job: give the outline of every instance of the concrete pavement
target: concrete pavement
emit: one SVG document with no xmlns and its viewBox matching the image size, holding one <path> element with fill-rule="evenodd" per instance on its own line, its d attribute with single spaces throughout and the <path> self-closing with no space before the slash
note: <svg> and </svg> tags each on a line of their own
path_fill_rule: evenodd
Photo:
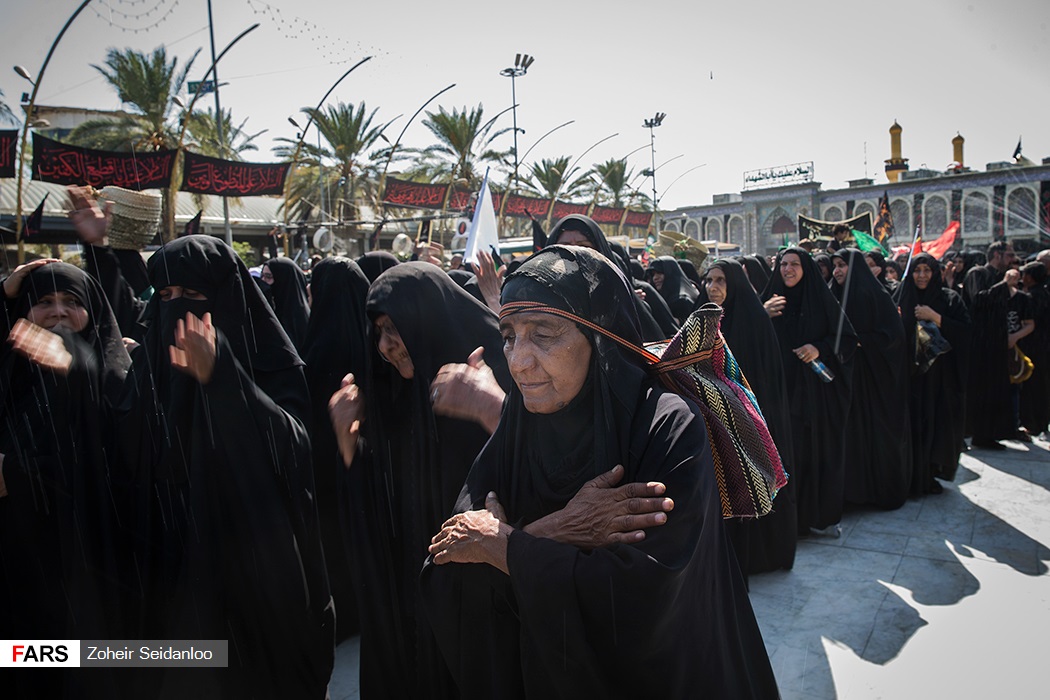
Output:
<svg viewBox="0 0 1050 700">
<path fill-rule="evenodd" d="M 956 482 L 945 485 L 944 493 L 910 500 L 899 511 L 852 510 L 843 518 L 841 538 L 813 537 L 800 542 L 794 570 L 752 577 L 750 595 L 784 700 L 867 700 L 872 699 L 1050 697 L 1046 671 L 1050 664 L 1045 644 L 1050 627 L 1050 443 L 1037 439 L 1032 445 L 1006 441 L 1007 451 L 972 450 L 963 455 Z M 339 646 L 330 692 L 332 700 L 359 699 L 357 683 L 359 639 L 355 637 Z"/>
</svg>

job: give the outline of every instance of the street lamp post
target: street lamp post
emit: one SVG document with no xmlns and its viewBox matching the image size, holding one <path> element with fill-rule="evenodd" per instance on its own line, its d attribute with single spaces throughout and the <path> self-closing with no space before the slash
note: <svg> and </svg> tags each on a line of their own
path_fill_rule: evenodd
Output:
<svg viewBox="0 0 1050 700">
<path fill-rule="evenodd" d="M 652 178 L 652 194 L 654 225 L 654 230 L 658 236 L 660 221 L 659 222 L 658 199 L 656 182 L 655 147 L 655 138 L 654 129 L 660 126 L 666 115 L 665 113 L 657 112 L 653 118 L 644 120 L 643 127 L 650 129 L 650 138 L 651 160 L 652 166 L 649 174 Z"/>
<path fill-rule="evenodd" d="M 517 137 L 519 131 L 516 119 L 516 108 L 517 104 L 516 95 L 516 86 L 515 81 L 517 77 L 521 77 L 525 75 L 535 59 L 527 54 L 517 53 L 515 59 L 515 63 L 513 67 L 509 67 L 500 71 L 500 75 L 511 78 L 512 86 L 512 97 L 514 144 L 514 188 L 516 189 L 518 181 L 518 170 L 519 166 Z"/>
</svg>

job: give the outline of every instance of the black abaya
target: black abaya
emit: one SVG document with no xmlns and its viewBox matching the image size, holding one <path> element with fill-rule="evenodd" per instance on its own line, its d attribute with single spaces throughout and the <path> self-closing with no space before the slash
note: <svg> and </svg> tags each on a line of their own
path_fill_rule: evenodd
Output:
<svg viewBox="0 0 1050 700">
<path fill-rule="evenodd" d="M 997 440 L 1014 438 L 1016 434 L 1008 370 L 1007 319 L 1010 291 L 1003 278 L 1003 274 L 990 265 L 980 265 L 968 270 L 964 282 L 964 297 L 973 323 L 968 386 L 967 387 L 966 431 L 978 446 Z"/>
<path fill-rule="evenodd" d="M 846 426 L 845 499 L 847 503 L 873 505 L 885 509 L 896 509 L 905 503 L 911 487 L 912 458 L 908 413 L 909 359 L 906 351 L 904 331 L 897 308 L 886 289 L 870 271 L 862 252 L 856 249 L 845 249 L 835 253 L 832 259 L 841 259 L 848 267 L 846 285 L 833 280 L 830 288 L 840 303 L 844 303 L 846 315 L 855 331 L 859 342 L 853 361 L 851 402 Z"/>
<path fill-rule="evenodd" d="M 290 258 L 278 257 L 268 261 L 267 265 L 273 277 L 273 281 L 269 289 L 275 314 L 298 353 L 304 353 L 305 343 L 310 314 L 307 291 L 307 281 L 304 273 Z"/>
<path fill-rule="evenodd" d="M 910 375 L 909 411 L 911 428 L 913 473 L 911 483 L 911 494 L 916 496 L 936 491 L 934 476 L 951 482 L 955 478 L 960 453 L 964 445 L 965 409 L 967 398 L 966 386 L 971 340 L 971 323 L 969 314 L 960 296 L 943 285 L 940 264 L 933 256 L 925 253 L 915 256 L 908 276 L 901 284 L 900 313 L 904 329 Z M 941 315 L 940 332 L 952 347 L 949 351 L 939 356 L 924 373 L 915 364 L 916 344 L 916 320 L 914 310 L 916 305 L 926 305 Z M 920 263 L 928 265 L 934 275 L 924 291 L 914 285 L 914 269 Z"/>
<path fill-rule="evenodd" d="M 590 376 L 580 393 L 555 414 L 529 414 L 517 389 L 511 390 L 498 428 L 473 466 L 455 511 L 482 508 L 488 491 L 495 491 L 514 529 L 507 546 L 508 576 L 481 564 L 426 565 L 421 584 L 438 640 L 464 697 L 508 698 L 777 697 L 776 685 L 753 613 L 726 539 L 706 430 L 698 408 L 658 387 L 637 363 L 602 334 L 593 334 Z M 523 527 L 563 507 L 584 483 L 618 463 L 625 467 L 624 481 L 663 481 L 676 506 L 666 525 L 648 530 L 645 540 L 635 545 L 613 545 L 587 551 L 550 539 L 530 536 Z M 502 303 L 540 301 L 585 319 L 635 344 L 640 340 L 625 278 L 593 251 L 555 245 L 533 256 L 505 285 Z"/>
<path fill-rule="evenodd" d="M 767 300 L 775 294 L 787 299 L 782 315 L 772 319 L 779 343 L 790 405 L 794 455 L 786 461 L 795 466 L 793 473 L 798 510 L 799 534 L 807 534 L 811 528 L 822 529 L 840 522 L 843 509 L 845 471 L 845 429 L 850 401 L 851 362 L 857 342 L 854 330 L 822 278 L 819 267 L 803 248 L 791 247 L 779 252 L 775 271 L 761 298 Z M 806 344 L 812 344 L 819 351 L 819 358 L 834 375 L 833 382 L 824 383 L 810 366 L 801 362 L 793 351 Z M 802 264 L 803 278 L 793 287 L 787 288 L 779 269 L 782 258 L 789 253 L 797 254 Z"/>
<path fill-rule="evenodd" d="M 650 262 L 647 275 L 651 283 L 654 273 L 660 273 L 664 275 L 663 281 L 658 291 L 667 304 L 679 327 L 694 310 L 698 292 L 682 271 L 675 258 L 668 256 L 662 256 Z"/>
</svg>

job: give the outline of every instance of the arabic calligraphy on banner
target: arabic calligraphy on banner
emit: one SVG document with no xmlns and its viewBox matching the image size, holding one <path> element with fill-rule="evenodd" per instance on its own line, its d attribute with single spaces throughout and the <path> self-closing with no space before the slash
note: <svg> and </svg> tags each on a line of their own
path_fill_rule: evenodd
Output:
<svg viewBox="0 0 1050 700">
<path fill-rule="evenodd" d="M 231 197 L 278 195 L 283 194 L 286 175 L 291 163 L 253 163 L 229 161 L 209 157 L 186 151 L 185 157 L 183 181 L 181 187 L 182 191 Z"/>
<path fill-rule="evenodd" d="M 139 153 L 110 152 L 67 145 L 33 133 L 33 154 L 32 177 L 43 182 L 72 185 L 89 185 L 96 188 L 112 185 L 134 190 L 141 190 L 167 187 L 170 183 L 176 150 L 167 150 Z"/>
<path fill-rule="evenodd" d="M 744 191 L 789 184 L 795 184 L 812 182 L 814 175 L 814 163 L 810 162 L 798 163 L 773 167 L 759 170 L 748 171 L 744 173 Z"/>
<path fill-rule="evenodd" d="M 15 130 L 0 130 L 0 177 L 5 178 L 13 178 L 16 174 L 16 145 L 19 131 Z"/>
</svg>

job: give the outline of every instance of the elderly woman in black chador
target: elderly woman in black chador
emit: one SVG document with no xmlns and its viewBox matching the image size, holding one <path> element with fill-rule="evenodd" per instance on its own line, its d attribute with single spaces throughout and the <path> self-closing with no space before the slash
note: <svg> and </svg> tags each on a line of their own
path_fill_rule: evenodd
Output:
<svg viewBox="0 0 1050 700">
<path fill-rule="evenodd" d="M 303 353 L 310 314 L 310 307 L 308 301 L 306 276 L 294 261 L 286 257 L 276 257 L 263 265 L 263 282 L 269 285 L 268 289 L 275 314 L 298 352 Z"/>
<path fill-rule="evenodd" d="M 793 474 L 793 446 L 788 401 L 781 355 L 769 350 L 777 346 L 777 338 L 770 320 L 740 263 L 733 260 L 715 260 L 708 268 L 698 304 L 710 302 L 720 305 L 723 310 L 720 330 L 754 393 L 787 472 Z M 792 568 L 796 549 L 797 515 L 793 479 L 776 494 L 772 512 L 760 519 L 735 519 L 727 523 L 740 566 L 745 575 Z"/>
<path fill-rule="evenodd" d="M 197 235 L 177 239 L 158 250 L 149 261 L 150 282 L 156 291 L 147 310 L 152 320 L 143 345 L 136 353 L 122 401 L 120 435 L 124 460 L 136 489 L 134 525 L 138 539 L 138 565 L 143 595 L 140 625 L 134 637 L 145 639 L 229 639 L 229 669 L 150 669 L 138 694 L 144 697 L 324 697 L 334 658 L 334 619 L 318 528 L 307 426 L 311 406 L 300 358 L 242 262 L 230 247 L 214 237 Z"/>
<path fill-rule="evenodd" d="M 818 265 L 803 248 L 789 247 L 778 254 L 776 270 L 763 294 L 764 301 L 780 295 L 785 301 L 783 308 L 771 319 L 779 342 L 789 398 L 794 450 L 792 464 L 797 499 L 799 534 L 808 534 L 811 529 L 826 531 L 839 523 L 843 509 L 845 469 L 845 425 L 850 402 L 851 361 L 857 344 L 856 334 L 822 277 Z M 822 364 L 826 372 L 819 373 Z"/>
<path fill-rule="evenodd" d="M 650 262 L 647 273 L 650 282 L 655 287 L 666 302 L 679 326 L 684 323 L 694 309 L 698 293 L 696 289 L 685 275 L 675 258 L 668 256 L 662 256 Z"/>
<path fill-rule="evenodd" d="M 361 506 L 353 515 L 351 538 L 362 553 L 362 689 L 362 697 L 454 697 L 455 690 L 419 601 L 418 577 L 432 535 L 451 510 L 469 469 L 497 422 L 505 388 L 510 386 L 495 314 L 452 281 L 440 268 L 428 262 L 403 263 L 381 274 L 369 289 L 365 310 L 372 325 L 375 357 L 359 392 L 365 408 L 362 432 L 371 448 L 373 465 L 362 468 L 344 452 L 344 461 L 352 471 L 362 470 L 359 483 Z M 356 416 L 342 410 L 355 402 L 356 384 L 346 384 L 330 402 L 337 434 L 344 434 Z M 489 386 L 466 401 L 453 399 L 456 387 L 447 375 L 460 372 L 487 377 Z"/>
<path fill-rule="evenodd" d="M 954 481 L 960 453 L 964 445 L 966 386 L 971 338 L 971 318 L 959 294 L 943 285 L 940 262 L 929 253 L 921 253 L 912 259 L 909 274 L 900 285 L 900 314 L 903 324 L 909 374 L 913 472 L 911 482 L 911 495 L 942 492 L 943 488 L 934 478 Z M 917 340 L 917 325 L 919 321 L 934 325 L 947 344 L 940 355 L 928 354 L 929 341 L 925 336 Z"/>
<path fill-rule="evenodd" d="M 679 396 L 662 390 L 647 374 L 642 359 L 619 343 L 640 343 L 631 290 L 622 274 L 602 256 L 574 246 L 552 246 L 536 254 L 504 283 L 500 329 L 514 384 L 495 433 L 473 466 L 452 517 L 434 538 L 421 584 L 434 630 L 463 697 L 512 698 L 585 697 L 777 697 L 776 685 L 754 616 L 726 539 L 707 432 L 698 409 Z"/>
<path fill-rule="evenodd" d="M 354 260 L 331 256 L 314 265 L 310 286 L 311 313 L 304 343 L 305 375 L 311 398 L 310 430 L 316 499 L 330 585 L 336 603 L 338 640 L 358 631 L 358 611 L 352 583 L 355 572 L 351 562 L 347 525 L 345 517 L 350 506 L 349 481 L 362 471 L 349 472 L 341 465 L 337 439 L 329 417 L 328 402 L 347 374 L 364 378 L 371 351 L 367 338 L 367 321 L 365 305 L 369 281 Z"/>
<path fill-rule="evenodd" d="M 6 340 L 0 348 L 0 598 L 0 630 L 10 639 L 120 638 L 123 634 L 120 598 L 130 595 L 122 580 L 128 558 L 121 546 L 108 458 L 112 448 L 112 403 L 117 400 L 130 362 L 108 302 L 98 284 L 80 269 L 64 262 L 41 260 L 18 267 L 3 283 L 4 313 L 0 325 Z M 44 670 L 11 674 L 5 681 L 5 698 L 78 697 L 89 692 L 112 693 L 105 685 L 111 678 L 75 678 L 65 670 Z"/>
<path fill-rule="evenodd" d="M 904 331 L 897 308 L 887 291 L 870 272 L 863 253 L 855 249 L 843 249 L 832 255 L 833 271 L 832 292 L 842 305 L 860 343 L 853 358 L 851 404 L 847 422 L 845 500 L 849 503 L 874 505 L 887 510 L 902 506 L 909 494 L 912 467 L 908 410 L 909 357 L 906 351 Z"/>
<path fill-rule="evenodd" d="M 629 267 L 608 241 L 596 222 L 584 215 L 570 214 L 559 220 L 549 234 L 547 241 L 548 246 L 557 244 L 581 246 L 592 249 L 600 253 L 620 269 L 627 279 L 631 280 Z M 666 339 L 674 335 L 677 325 L 666 304 L 658 294 L 644 294 L 644 301 L 636 295 L 632 302 L 638 315 L 643 339 L 648 343 Z"/>
</svg>

